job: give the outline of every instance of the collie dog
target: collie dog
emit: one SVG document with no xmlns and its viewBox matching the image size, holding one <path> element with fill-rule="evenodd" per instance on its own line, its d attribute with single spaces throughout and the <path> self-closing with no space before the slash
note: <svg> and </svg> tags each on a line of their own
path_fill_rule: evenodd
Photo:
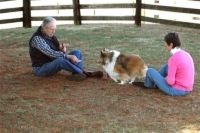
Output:
<svg viewBox="0 0 200 133">
<path fill-rule="evenodd" d="M 147 66 L 143 60 L 142 58 L 137 55 L 129 55 L 121 54 L 119 51 L 115 50 L 103 49 L 101 52 L 100 57 L 99 64 L 100 62 L 103 68 L 110 77 L 112 79 L 116 82 L 120 84 L 123 84 L 127 83 L 132 84 L 136 78 L 143 78 L 146 76 Z"/>
</svg>

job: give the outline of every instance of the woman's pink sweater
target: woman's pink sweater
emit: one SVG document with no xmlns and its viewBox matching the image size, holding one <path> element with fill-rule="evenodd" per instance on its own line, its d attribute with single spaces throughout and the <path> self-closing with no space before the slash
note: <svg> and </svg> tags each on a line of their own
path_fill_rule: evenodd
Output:
<svg viewBox="0 0 200 133">
<path fill-rule="evenodd" d="M 194 90 L 193 89 L 194 79 L 194 73 L 195 73 L 193 60 L 189 53 L 183 50 L 180 50 L 176 52 L 169 58 L 168 63 L 168 68 L 167 83 L 173 87 L 179 90 L 190 91 Z"/>
</svg>

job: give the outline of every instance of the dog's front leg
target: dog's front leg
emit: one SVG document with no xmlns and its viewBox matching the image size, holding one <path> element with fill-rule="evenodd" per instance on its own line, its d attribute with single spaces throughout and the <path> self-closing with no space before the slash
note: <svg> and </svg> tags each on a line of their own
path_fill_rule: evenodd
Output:
<svg viewBox="0 0 200 133">
<path fill-rule="evenodd" d="M 118 83 L 118 80 L 115 78 L 110 77 L 114 80 L 114 81 Z"/>
<path fill-rule="evenodd" d="M 117 77 L 112 75 L 110 75 L 111 79 L 118 83 L 119 82 Z"/>
</svg>

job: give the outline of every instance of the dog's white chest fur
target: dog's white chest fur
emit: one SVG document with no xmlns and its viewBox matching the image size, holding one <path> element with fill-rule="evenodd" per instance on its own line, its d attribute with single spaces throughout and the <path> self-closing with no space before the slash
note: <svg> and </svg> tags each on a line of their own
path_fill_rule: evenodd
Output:
<svg viewBox="0 0 200 133">
<path fill-rule="evenodd" d="M 119 74 L 114 71 L 115 64 L 117 59 L 120 54 L 120 52 L 119 51 L 111 50 L 113 51 L 110 51 L 114 53 L 112 59 L 111 63 L 109 60 L 106 64 L 107 65 L 103 65 L 104 70 L 105 70 L 112 79 L 116 82 L 117 82 L 119 75 Z"/>
</svg>

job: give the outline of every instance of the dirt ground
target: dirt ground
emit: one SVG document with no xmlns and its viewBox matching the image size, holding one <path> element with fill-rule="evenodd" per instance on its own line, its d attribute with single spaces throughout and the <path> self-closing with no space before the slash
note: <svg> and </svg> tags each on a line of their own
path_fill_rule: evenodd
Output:
<svg viewBox="0 0 200 133">
<path fill-rule="evenodd" d="M 59 73 L 51 77 L 42 78 L 34 76 L 31 71 L 31 65 L 27 49 L 23 47 L 19 47 L 14 44 L 8 44 L 10 47 L 1 47 L 0 52 L 0 125 L 0 133 L 41 133 L 58 133 L 79 132 L 84 133 L 88 132 L 99 133 L 103 132 L 108 133 L 114 132 L 119 133 L 125 132 L 130 133 L 134 132 L 143 133 L 170 133 L 175 132 L 190 133 L 200 132 L 200 94 L 199 81 L 195 82 L 194 91 L 189 95 L 181 97 L 174 97 L 168 96 L 156 89 L 146 89 L 131 85 L 119 85 L 110 80 L 90 78 L 80 82 L 66 80 L 67 75 Z M 16 52 L 12 52 L 14 48 Z"/>
</svg>

